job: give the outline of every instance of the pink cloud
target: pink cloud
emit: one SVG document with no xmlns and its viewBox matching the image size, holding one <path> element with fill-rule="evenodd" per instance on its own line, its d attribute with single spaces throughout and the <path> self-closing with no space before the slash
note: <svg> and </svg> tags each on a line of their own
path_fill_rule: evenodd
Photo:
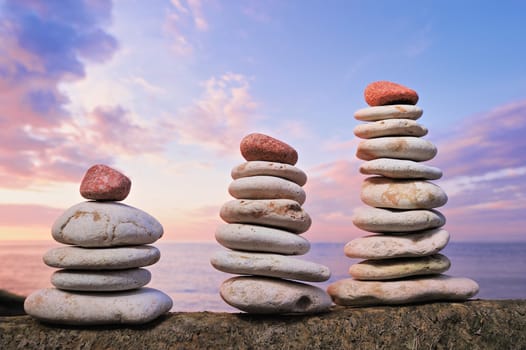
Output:
<svg viewBox="0 0 526 350">
<path fill-rule="evenodd" d="M 120 106 L 99 106 L 92 111 L 87 117 L 88 125 L 87 139 L 88 143 L 98 145 L 109 154 L 133 154 L 149 152 L 157 152 L 163 150 L 165 145 L 168 141 L 168 131 L 157 125 L 148 125 L 141 121 L 133 120 L 129 111 Z"/>
<path fill-rule="evenodd" d="M 61 209 L 47 206 L 23 204 L 0 204 L 0 226 L 18 226 L 22 223 L 26 226 L 38 226 L 51 227 L 56 218 L 60 216 L 64 209 Z"/>
<path fill-rule="evenodd" d="M 136 154 L 161 151 L 171 136 L 164 125 L 150 125 L 122 106 L 100 106 L 85 114 L 73 115 L 67 111 L 68 98 L 58 87 L 63 82 L 83 79 L 85 75 L 85 62 L 106 62 L 117 49 L 117 41 L 104 30 L 111 21 L 111 1 L 43 2 L 21 1 L 8 0 L 3 2 L 0 11 L 0 120 L 0 137 L 3 141 L 0 147 L 0 188 L 19 188 L 28 186 L 36 181 L 44 182 L 79 181 L 84 171 L 94 163 L 112 163 L 118 154 Z"/>
<path fill-rule="evenodd" d="M 111 157 L 100 152 L 92 145 L 78 145 L 77 134 L 65 131 L 74 123 L 65 108 L 69 100 L 59 89 L 60 83 L 84 78 L 84 61 L 103 62 L 109 59 L 117 49 L 117 41 L 103 29 L 111 21 L 111 2 L 102 0 L 97 2 L 83 1 L 63 3 L 7 0 L 1 4 L 0 15 L 0 96 L 0 136 L 3 141 L 0 147 L 0 187 L 23 187 L 32 183 L 34 179 L 54 181 L 77 180 L 87 165 L 97 162 L 111 161 Z"/>
<path fill-rule="evenodd" d="M 240 140 L 253 128 L 255 122 L 261 118 L 255 113 L 258 105 L 249 92 L 250 85 L 247 78 L 239 74 L 228 73 L 218 77 L 213 77 L 203 83 L 204 89 L 203 96 L 190 106 L 180 111 L 171 121 L 167 122 L 172 130 L 176 133 L 178 142 L 184 144 L 194 144 L 221 154 L 230 154 L 238 150 Z"/>
</svg>

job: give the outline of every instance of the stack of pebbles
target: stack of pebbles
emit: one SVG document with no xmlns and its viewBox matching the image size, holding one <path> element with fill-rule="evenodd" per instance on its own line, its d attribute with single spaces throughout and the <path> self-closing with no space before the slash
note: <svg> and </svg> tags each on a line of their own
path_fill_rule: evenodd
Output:
<svg viewBox="0 0 526 350">
<path fill-rule="evenodd" d="M 243 138 L 240 145 L 241 154 L 248 161 L 232 169 L 232 181 L 228 192 L 237 199 L 226 203 L 221 207 L 220 216 L 227 223 L 216 230 L 216 240 L 230 251 L 218 251 L 211 259 L 211 264 L 217 269 L 224 272 L 249 276 L 233 277 L 223 282 L 220 288 L 220 295 L 226 303 L 243 311 L 251 313 L 280 314 L 307 314 L 327 311 L 332 302 L 323 289 L 292 280 L 315 282 L 326 281 L 330 276 L 330 270 L 325 266 L 291 257 L 289 255 L 302 255 L 309 251 L 310 243 L 298 234 L 306 232 L 311 224 L 311 219 L 301 206 L 307 198 L 302 187 L 308 179 L 303 171 L 294 166 L 298 158 L 297 151 L 285 143 L 266 135 L 255 133 Z"/>
<path fill-rule="evenodd" d="M 103 324 L 140 324 L 148 322 L 169 311 L 172 306 L 172 300 L 162 292 L 151 288 L 140 288 L 150 282 L 151 276 L 148 270 L 141 268 L 156 263 L 160 257 L 159 249 L 145 244 L 153 243 L 163 235 L 163 228 L 157 219 L 138 209 L 117 202 L 126 199 L 131 187 L 131 181 L 121 173 L 105 165 L 95 165 L 88 170 L 81 183 L 80 192 L 84 198 L 94 200 L 80 203 L 68 209 L 57 219 L 52 228 L 52 236 L 57 241 L 70 246 L 51 249 L 44 256 L 44 262 L 51 267 L 62 268 L 52 275 L 51 282 L 56 288 L 38 290 L 30 295 L 25 302 L 25 309 L 28 314 L 42 321 L 60 324 L 86 325 Z"/>
<path fill-rule="evenodd" d="M 370 107 L 359 110 L 355 113 L 355 118 L 369 123 L 358 125 L 354 131 L 355 135 L 366 140 L 359 142 L 357 157 L 366 161 L 360 168 L 360 172 L 367 175 L 377 175 L 364 180 L 360 197 L 367 206 L 356 210 L 352 221 L 358 228 L 377 234 L 352 240 L 343 248 L 346 256 L 365 260 L 350 267 L 349 272 L 352 278 L 339 281 L 329 286 L 328 291 L 336 304 L 351 306 L 386 304 L 398 304 L 437 300 L 466 300 L 478 292 L 478 283 L 466 278 L 455 278 L 441 274 L 450 268 L 450 259 L 438 253 L 449 241 L 449 233 L 441 228 L 446 222 L 445 217 L 434 209 L 447 203 L 447 195 L 440 187 L 428 181 L 438 179 L 442 176 L 441 170 L 420 163 L 434 158 L 438 150 L 433 144 L 421 138 L 427 134 L 427 128 L 415 121 L 422 115 L 423 111 L 417 106 L 418 96 L 415 91 L 395 83 L 381 81 L 370 84 L 365 90 L 365 98 Z"/>
</svg>

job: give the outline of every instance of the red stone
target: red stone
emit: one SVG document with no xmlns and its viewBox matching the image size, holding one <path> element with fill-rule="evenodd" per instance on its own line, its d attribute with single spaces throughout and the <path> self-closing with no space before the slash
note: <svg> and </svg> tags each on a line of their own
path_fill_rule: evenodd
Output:
<svg viewBox="0 0 526 350">
<path fill-rule="evenodd" d="M 387 81 L 378 81 L 370 84 L 364 89 L 364 95 L 366 103 L 370 106 L 378 106 L 400 104 L 416 105 L 418 101 L 418 95 L 416 91 L 399 84 Z"/>
<path fill-rule="evenodd" d="M 89 199 L 103 201 L 123 201 L 128 195 L 131 188 L 131 180 L 120 172 L 108 166 L 100 164 L 98 164 L 89 168 L 83 178 L 80 187 L 80 193 L 84 198 Z"/>
<path fill-rule="evenodd" d="M 241 140 L 240 149 L 242 156 L 248 161 L 265 161 L 283 163 L 293 165 L 295 165 L 298 159 L 298 155 L 295 149 L 281 141 L 266 135 L 258 133 L 253 133 L 246 136 Z"/>
</svg>

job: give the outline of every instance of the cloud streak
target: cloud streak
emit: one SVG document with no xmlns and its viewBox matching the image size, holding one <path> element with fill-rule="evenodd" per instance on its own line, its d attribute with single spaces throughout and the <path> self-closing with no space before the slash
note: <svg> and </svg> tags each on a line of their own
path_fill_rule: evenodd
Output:
<svg viewBox="0 0 526 350">
<path fill-rule="evenodd" d="M 250 130 L 261 117 L 257 115 L 258 103 L 254 100 L 249 91 L 250 86 L 248 78 L 240 74 L 228 73 L 218 77 L 212 77 L 203 83 L 204 91 L 202 97 L 191 105 L 178 112 L 171 122 L 167 122 L 172 130 L 177 134 L 178 143 L 197 145 L 205 149 L 210 150 L 222 155 L 237 153 L 239 142 Z"/>
<path fill-rule="evenodd" d="M 439 152 L 433 163 L 445 170 L 445 174 L 449 177 L 460 175 L 476 175 L 505 168 L 519 167 L 525 164 L 524 152 L 526 148 L 526 140 L 523 136 L 526 129 L 526 99 L 495 108 L 492 111 L 468 118 L 451 131 L 451 136 L 437 142 Z"/>
<path fill-rule="evenodd" d="M 176 55 L 182 56 L 186 56 L 190 55 L 194 52 L 195 48 L 189 37 L 194 36 L 200 32 L 206 32 L 209 28 L 209 24 L 204 15 L 202 1 L 200 0 L 171 0 L 171 7 L 168 11 L 164 26 L 164 31 L 172 41 L 171 48 Z"/>
</svg>

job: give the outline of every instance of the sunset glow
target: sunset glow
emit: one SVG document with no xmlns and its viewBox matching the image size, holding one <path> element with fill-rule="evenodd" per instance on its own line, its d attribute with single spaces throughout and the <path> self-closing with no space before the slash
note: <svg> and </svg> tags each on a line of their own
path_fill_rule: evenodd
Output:
<svg viewBox="0 0 526 350">
<path fill-rule="evenodd" d="M 519 2 L 412 2 L 404 5 L 388 1 L 250 1 L 186 0 L 120 1 L 102 0 L 64 1 L 0 0 L 0 240 L 49 240 L 51 224 L 63 210 L 83 200 L 78 189 L 84 172 L 93 164 L 102 163 L 117 168 L 132 179 L 131 193 L 124 202 L 148 212 L 164 224 L 164 240 L 213 241 L 215 227 L 220 224 L 219 209 L 229 198 L 230 169 L 244 161 L 239 151 L 240 138 L 251 132 L 265 133 L 291 144 L 299 153 L 298 167 L 308 173 L 306 209 L 314 223 L 305 236 L 312 241 L 344 242 L 364 234 L 352 225 L 351 214 L 360 203 L 360 189 L 364 176 L 357 171 L 361 161 L 355 157 L 356 147 L 354 110 L 366 107 L 362 92 L 366 85 L 377 80 L 392 80 L 418 91 L 424 114 L 419 121 L 431 131 L 425 138 L 437 145 L 438 155 L 427 164 L 442 168 L 444 177 L 436 182 L 448 193 L 449 203 L 440 209 L 447 217 L 446 227 L 455 241 L 525 241 L 526 209 L 526 48 L 523 44 L 526 31 L 523 21 L 526 4 Z"/>
</svg>

